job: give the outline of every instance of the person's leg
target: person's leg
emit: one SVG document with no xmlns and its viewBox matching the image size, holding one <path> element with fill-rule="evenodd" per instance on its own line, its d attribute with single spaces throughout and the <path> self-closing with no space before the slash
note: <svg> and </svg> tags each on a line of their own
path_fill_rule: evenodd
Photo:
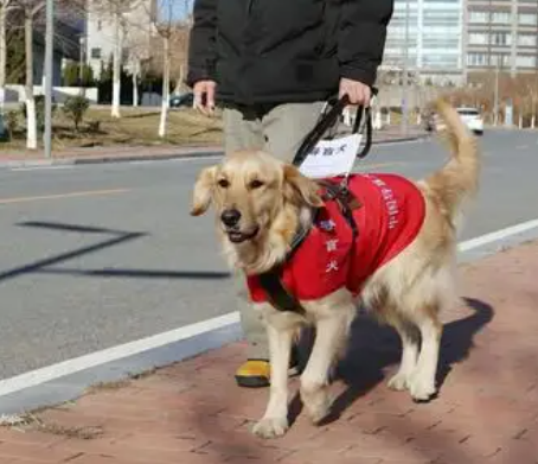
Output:
<svg viewBox="0 0 539 464">
<path fill-rule="evenodd" d="M 278 105 L 268 110 L 262 117 L 262 128 L 264 137 L 266 142 L 264 146 L 265 151 L 286 162 L 291 162 L 306 135 L 313 129 L 319 118 L 325 102 L 314 102 L 312 103 L 291 103 Z"/>
<path fill-rule="evenodd" d="M 255 312 L 249 302 L 244 274 L 239 271 L 235 277 L 238 297 L 237 299 L 241 325 L 243 333 L 248 342 L 247 362 L 243 363 L 236 372 L 236 379 L 239 385 L 249 387 L 268 386 L 270 373 L 269 364 L 269 350 L 266 329 L 260 315 Z M 250 107 L 226 106 L 223 113 L 225 154 L 229 155 L 235 151 L 247 149 L 262 149 L 265 143 L 261 121 L 256 110 Z"/>
<path fill-rule="evenodd" d="M 265 142 L 264 134 L 263 134 L 261 121 L 255 109 L 251 107 L 246 107 L 231 105 L 226 105 L 223 111 L 224 137 L 224 142 L 225 154 L 230 154 L 235 151 L 249 149 L 263 149 Z"/>
<path fill-rule="evenodd" d="M 325 103 L 321 101 L 310 103 L 294 103 L 278 105 L 266 111 L 262 118 L 262 125 L 265 141 L 264 150 L 285 162 L 291 162 L 305 137 L 315 126 L 319 118 Z M 294 348 L 292 355 L 295 369 L 293 373 L 298 371 L 308 357 L 315 335 L 314 329 L 304 327 L 300 342 Z"/>
</svg>

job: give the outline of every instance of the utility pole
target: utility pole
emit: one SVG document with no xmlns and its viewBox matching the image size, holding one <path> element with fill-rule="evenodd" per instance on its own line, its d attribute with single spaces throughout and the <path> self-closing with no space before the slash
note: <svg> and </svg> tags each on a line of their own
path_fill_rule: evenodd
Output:
<svg viewBox="0 0 539 464">
<path fill-rule="evenodd" d="M 82 35 L 79 38 L 79 67 L 78 71 L 79 77 L 79 85 L 82 89 L 83 86 L 84 68 L 84 53 L 85 39 Z"/>
<path fill-rule="evenodd" d="M 494 110 L 494 125 L 496 126 L 498 125 L 499 109 L 499 87 L 500 67 L 501 55 L 497 55 L 495 67 L 494 91 L 494 102 L 493 106 Z"/>
<path fill-rule="evenodd" d="M 44 138 L 45 158 L 52 158 L 52 105 L 53 83 L 53 58 L 54 36 L 54 0 L 47 0 L 46 7 L 46 28 L 45 71 L 45 125 Z"/>
<path fill-rule="evenodd" d="M 410 9 L 410 0 L 406 0 L 405 5 L 405 15 L 403 53 L 402 78 L 402 108 L 401 131 L 403 135 L 407 135 L 408 131 L 408 117 L 409 113 L 408 102 L 408 69 L 409 47 L 409 31 Z"/>
</svg>

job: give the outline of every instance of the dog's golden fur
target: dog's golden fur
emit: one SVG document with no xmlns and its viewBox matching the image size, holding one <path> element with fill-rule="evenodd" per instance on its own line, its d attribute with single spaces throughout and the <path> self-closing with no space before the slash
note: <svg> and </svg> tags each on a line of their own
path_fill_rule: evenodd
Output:
<svg viewBox="0 0 539 464">
<path fill-rule="evenodd" d="M 480 162 L 475 140 L 463 124 L 455 110 L 441 99 L 437 104 L 438 112 L 448 128 L 446 136 L 453 157 L 443 168 L 417 183 L 426 201 L 426 214 L 423 226 L 415 240 L 400 254 L 375 272 L 366 282 L 361 294 L 361 302 L 381 319 L 395 328 L 401 337 L 403 349 L 400 369 L 388 383 L 391 388 L 408 391 L 415 400 L 427 400 L 436 393 L 435 378 L 442 327 L 438 317 L 440 310 L 452 304 L 456 294 L 453 290 L 457 224 L 463 205 L 475 194 L 478 184 Z M 232 209 L 240 213 L 242 218 L 232 227 L 227 227 L 221 222 L 218 228 L 230 265 L 249 274 L 257 274 L 270 269 L 285 258 L 299 224 L 309 226 L 311 209 L 322 205 L 317 184 L 301 175 L 297 169 L 261 152 L 241 152 L 228 157 L 219 165 L 205 169 L 198 178 L 194 192 L 193 215 L 203 214 L 212 202 L 219 214 Z M 279 312 L 267 303 L 255 305 L 255 309 L 263 313 L 268 333 L 272 371 L 270 399 L 264 417 L 254 426 L 254 433 L 264 437 L 281 436 L 287 429 L 287 371 L 294 335 L 303 324 L 313 324 L 316 328 L 316 339 L 307 365 L 301 377 L 301 396 L 309 416 L 316 424 L 327 415 L 330 405 L 327 389 L 328 375 L 346 340 L 350 324 L 355 316 L 356 303 L 349 292 L 343 288 L 317 301 L 301 301 L 307 314 L 304 318 L 296 314 Z"/>
</svg>

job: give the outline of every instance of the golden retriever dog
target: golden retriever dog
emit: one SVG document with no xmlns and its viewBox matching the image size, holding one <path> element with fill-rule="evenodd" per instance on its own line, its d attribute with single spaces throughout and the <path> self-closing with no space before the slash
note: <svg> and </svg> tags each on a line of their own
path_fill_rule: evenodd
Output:
<svg viewBox="0 0 539 464">
<path fill-rule="evenodd" d="M 427 401 L 436 393 L 436 376 L 442 327 L 438 317 L 439 312 L 456 301 L 454 286 L 457 223 L 464 205 L 477 190 L 480 161 L 475 139 L 464 126 L 455 110 L 445 101 L 439 99 L 436 103 L 438 112 L 446 126 L 448 143 L 452 156 L 445 166 L 425 179 L 414 183 L 424 200 L 424 219 L 411 243 L 367 277 L 357 295 L 343 287 L 322 298 L 301 300 L 304 313 L 280 311 L 267 302 L 253 303 L 254 310 L 263 314 L 269 340 L 271 371 L 270 397 L 264 416 L 252 429 L 256 435 L 268 438 L 284 435 L 288 428 L 288 369 L 292 345 L 299 329 L 307 324 L 315 327 L 316 336 L 308 362 L 300 377 L 300 395 L 310 419 L 316 424 L 326 417 L 331 407 L 328 385 L 331 371 L 343 348 L 359 302 L 378 317 L 396 329 L 402 341 L 402 359 L 398 370 L 387 385 L 394 390 L 408 390 L 414 400 Z M 194 190 L 192 216 L 204 214 L 212 202 L 217 212 L 218 231 L 230 265 L 251 277 L 261 274 L 286 261 L 298 228 L 309 229 L 313 224 L 313 210 L 325 207 L 320 194 L 320 184 L 301 175 L 295 167 L 282 163 L 268 154 L 255 151 L 238 153 L 225 157 L 221 164 L 204 169 L 198 177 Z"/>
</svg>

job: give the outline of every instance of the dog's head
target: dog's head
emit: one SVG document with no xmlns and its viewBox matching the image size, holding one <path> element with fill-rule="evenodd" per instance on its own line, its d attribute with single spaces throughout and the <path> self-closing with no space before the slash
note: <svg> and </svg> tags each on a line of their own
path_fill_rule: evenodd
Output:
<svg viewBox="0 0 539 464">
<path fill-rule="evenodd" d="M 197 216 L 206 212 L 211 203 L 215 208 L 220 228 L 231 243 L 237 246 L 251 244 L 266 240 L 271 232 L 288 234 L 287 228 L 296 226 L 285 222 L 283 216 L 290 215 L 293 210 L 298 211 L 303 204 L 318 208 L 323 203 L 318 193 L 318 187 L 316 183 L 305 177 L 293 166 L 284 164 L 266 153 L 255 151 L 244 151 L 230 155 L 219 165 L 206 168 L 200 174 L 195 185 L 191 215 Z"/>
</svg>

